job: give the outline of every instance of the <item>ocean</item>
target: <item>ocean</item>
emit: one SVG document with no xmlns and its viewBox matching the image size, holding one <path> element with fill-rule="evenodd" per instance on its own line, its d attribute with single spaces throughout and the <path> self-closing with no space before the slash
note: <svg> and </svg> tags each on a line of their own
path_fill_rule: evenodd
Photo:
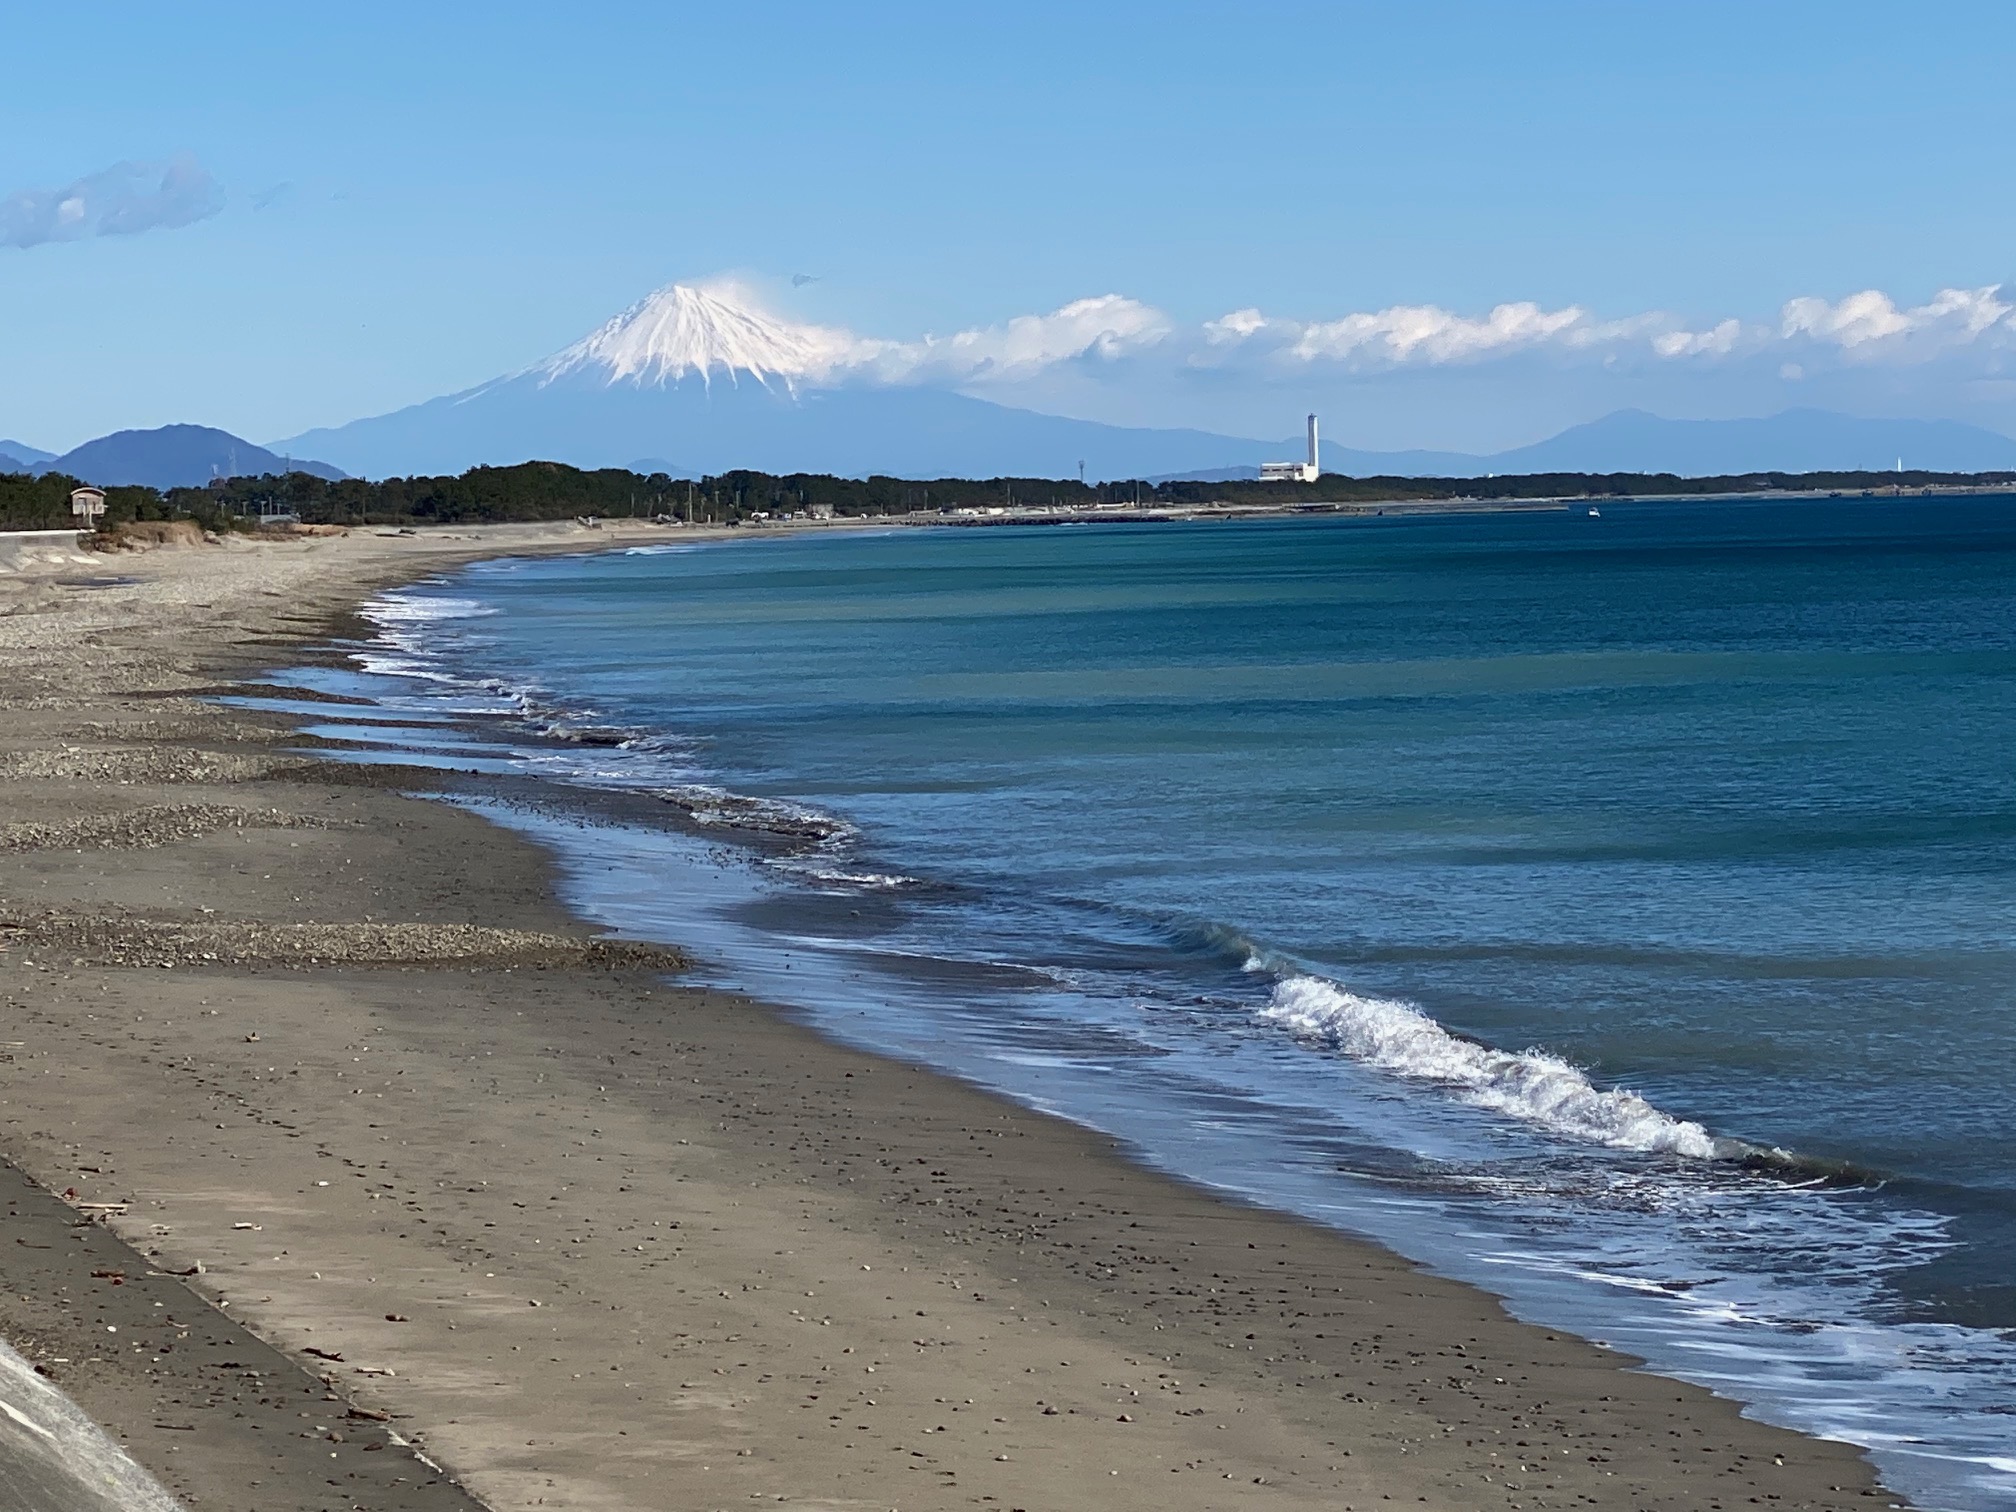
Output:
<svg viewBox="0 0 2016 1512">
<path fill-rule="evenodd" d="M 836 1038 L 921 1061 L 1117 1136 L 1158 1169 L 1378 1241 L 1502 1296 L 1519 1316 L 1570 1329 L 1745 1402 L 1757 1416 L 1868 1446 L 1891 1485 L 1930 1508 L 2016 1508 L 2016 551 L 2016 498 L 1611 503 L 1572 511 L 1220 523 L 828 532 L 483 564 L 382 596 L 348 669 L 280 673 L 268 699 L 357 760 L 404 760 L 630 795 L 666 820 L 587 819 L 476 791 L 463 800 L 550 843 L 584 915 L 697 950 L 701 977 L 782 1002 Z M 309 699 L 302 692 L 369 698 L 367 710 Z"/>
</svg>

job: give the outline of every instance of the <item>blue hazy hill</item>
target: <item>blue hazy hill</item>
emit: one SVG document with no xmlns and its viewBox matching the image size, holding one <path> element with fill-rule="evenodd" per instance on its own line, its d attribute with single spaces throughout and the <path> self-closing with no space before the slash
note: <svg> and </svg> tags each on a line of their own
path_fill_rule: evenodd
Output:
<svg viewBox="0 0 2016 1512">
<path fill-rule="evenodd" d="M 528 374 L 336 428 L 310 431 L 276 444 L 329 458 L 354 475 L 453 474 L 472 466 L 546 459 L 588 468 L 627 465 L 636 459 L 678 458 L 684 468 L 712 474 L 746 466 L 776 473 L 813 472 L 843 475 L 1074 477 L 1081 462 L 1089 479 L 1140 477 L 1190 468 L 1243 465 L 1300 453 L 1301 442 L 1256 441 L 1188 429 L 1136 429 L 1015 409 L 947 390 L 922 387 L 849 387 L 799 392 L 742 376 L 646 385 L 611 383 L 582 371 L 552 378 Z"/>
<path fill-rule="evenodd" d="M 85 443 L 61 456 L 34 461 L 32 471 L 65 473 L 101 487 L 138 484 L 161 488 L 201 486 L 214 477 L 253 476 L 299 471 L 334 480 L 347 475 L 326 463 L 281 455 L 221 430 L 197 425 L 179 424 L 144 430 L 121 430 Z"/>
<path fill-rule="evenodd" d="M 0 439 L 0 470 L 25 472 L 34 470 L 39 464 L 53 460 L 55 454 L 12 440 Z"/>
<path fill-rule="evenodd" d="M 1668 472 L 1686 476 L 1712 476 L 1764 471 L 1877 470 L 1896 466 L 1965 473 L 2016 469 L 2016 440 L 1978 426 L 1947 420 L 1868 419 L 1815 409 L 1792 409 L 1764 418 L 1674 421 L 1639 410 L 1622 410 L 1568 429 L 1544 441 L 1477 459 L 1486 469 L 1500 474 L 1563 471 L 1618 472 Z"/>
<path fill-rule="evenodd" d="M 455 473 L 476 465 L 550 459 L 592 469 L 652 461 L 652 470 L 695 475 L 746 467 L 765 471 L 912 476 L 1075 476 L 1082 461 L 1088 478 L 1252 478 L 1262 461 L 1300 456 L 1300 437 L 1263 442 L 1194 429 L 1121 427 L 1016 409 L 943 389 L 854 387 L 794 393 L 750 380 L 631 385 L 576 372 L 554 380 L 525 375 L 336 428 L 310 431 L 275 445 L 328 459 L 363 477 Z M 1384 452 L 1323 443 L 1324 468 L 1357 476 L 1460 476 L 1554 472 L 1665 472 L 1688 476 L 1890 468 L 1894 466 L 1958 472 L 2016 470 L 2016 440 L 1962 421 L 1865 418 L 1805 408 L 1753 419 L 1673 420 L 1636 410 L 1619 411 L 1526 446 L 1484 455 L 1420 450 Z"/>
</svg>

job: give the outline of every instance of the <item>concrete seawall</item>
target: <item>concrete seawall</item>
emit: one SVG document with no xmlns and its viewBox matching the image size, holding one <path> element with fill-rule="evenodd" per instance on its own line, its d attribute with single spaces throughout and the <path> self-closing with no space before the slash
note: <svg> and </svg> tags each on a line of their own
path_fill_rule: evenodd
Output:
<svg viewBox="0 0 2016 1512">
<path fill-rule="evenodd" d="M 181 1512 L 181 1506 L 60 1392 L 37 1376 L 27 1361 L 0 1342 L 0 1505 L 44 1512 Z"/>
<path fill-rule="evenodd" d="M 93 565 L 98 559 L 82 547 L 84 533 L 74 529 L 56 530 L 0 532 L 0 572 L 13 572 L 49 566 Z"/>
</svg>

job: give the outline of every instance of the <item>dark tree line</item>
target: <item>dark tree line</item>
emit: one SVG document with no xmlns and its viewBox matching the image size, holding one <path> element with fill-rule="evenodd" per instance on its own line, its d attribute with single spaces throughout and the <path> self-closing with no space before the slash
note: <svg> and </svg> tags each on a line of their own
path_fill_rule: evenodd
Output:
<svg viewBox="0 0 2016 1512">
<path fill-rule="evenodd" d="M 578 517 L 662 517 L 719 524 L 817 510 L 848 518 L 979 508 L 1177 506 L 1216 502 L 1244 505 L 1307 505 L 1467 499 L 1609 498 L 1652 494 L 1701 495 L 1772 490 L 1853 490 L 2016 484 L 2016 473 L 1957 474 L 1924 472 L 1765 473 L 1699 478 L 1660 474 L 1547 474 L 1482 478 L 1324 477 L 1313 483 L 1262 484 L 1256 481 L 1083 484 L 1074 479 L 1008 478 L 927 480 L 735 471 L 696 480 L 615 469 L 584 470 L 557 463 L 532 462 L 506 467 L 477 467 L 457 476 L 328 481 L 305 473 L 232 479 L 201 488 L 110 488 L 105 523 L 187 517 L 212 530 L 252 528 L 262 514 L 289 513 L 306 523 L 412 525 L 561 520 Z M 0 474 L 0 529 L 58 529 L 72 524 L 68 494 L 78 481 L 58 474 L 36 477 Z"/>
</svg>

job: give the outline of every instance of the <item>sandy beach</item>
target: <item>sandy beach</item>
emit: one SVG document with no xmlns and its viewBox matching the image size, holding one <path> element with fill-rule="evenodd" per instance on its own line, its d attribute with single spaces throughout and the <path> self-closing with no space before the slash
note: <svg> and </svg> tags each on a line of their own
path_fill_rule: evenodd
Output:
<svg viewBox="0 0 2016 1512">
<path fill-rule="evenodd" d="M 0 1153 L 7 1196 L 0 1331 L 191 1509 L 409 1509 L 936 1508 L 1828 1508 L 1896 1505 L 1856 1450 L 1755 1423 L 1704 1390 L 1635 1372 L 1621 1355 L 1509 1319 L 1494 1299 L 1346 1237 L 1232 1205 L 1135 1166 L 1107 1140 L 928 1072 L 832 1045 L 755 1001 L 679 986 L 679 951 L 599 940 L 557 903 L 550 860 L 530 842 L 420 795 L 441 774 L 343 765 L 302 752 L 283 721 L 207 700 L 280 662 L 314 655 L 370 589 L 498 551 L 590 550 L 663 531 L 543 527 L 335 538 L 109 557 L 99 566 L 0 578 Z"/>
</svg>

